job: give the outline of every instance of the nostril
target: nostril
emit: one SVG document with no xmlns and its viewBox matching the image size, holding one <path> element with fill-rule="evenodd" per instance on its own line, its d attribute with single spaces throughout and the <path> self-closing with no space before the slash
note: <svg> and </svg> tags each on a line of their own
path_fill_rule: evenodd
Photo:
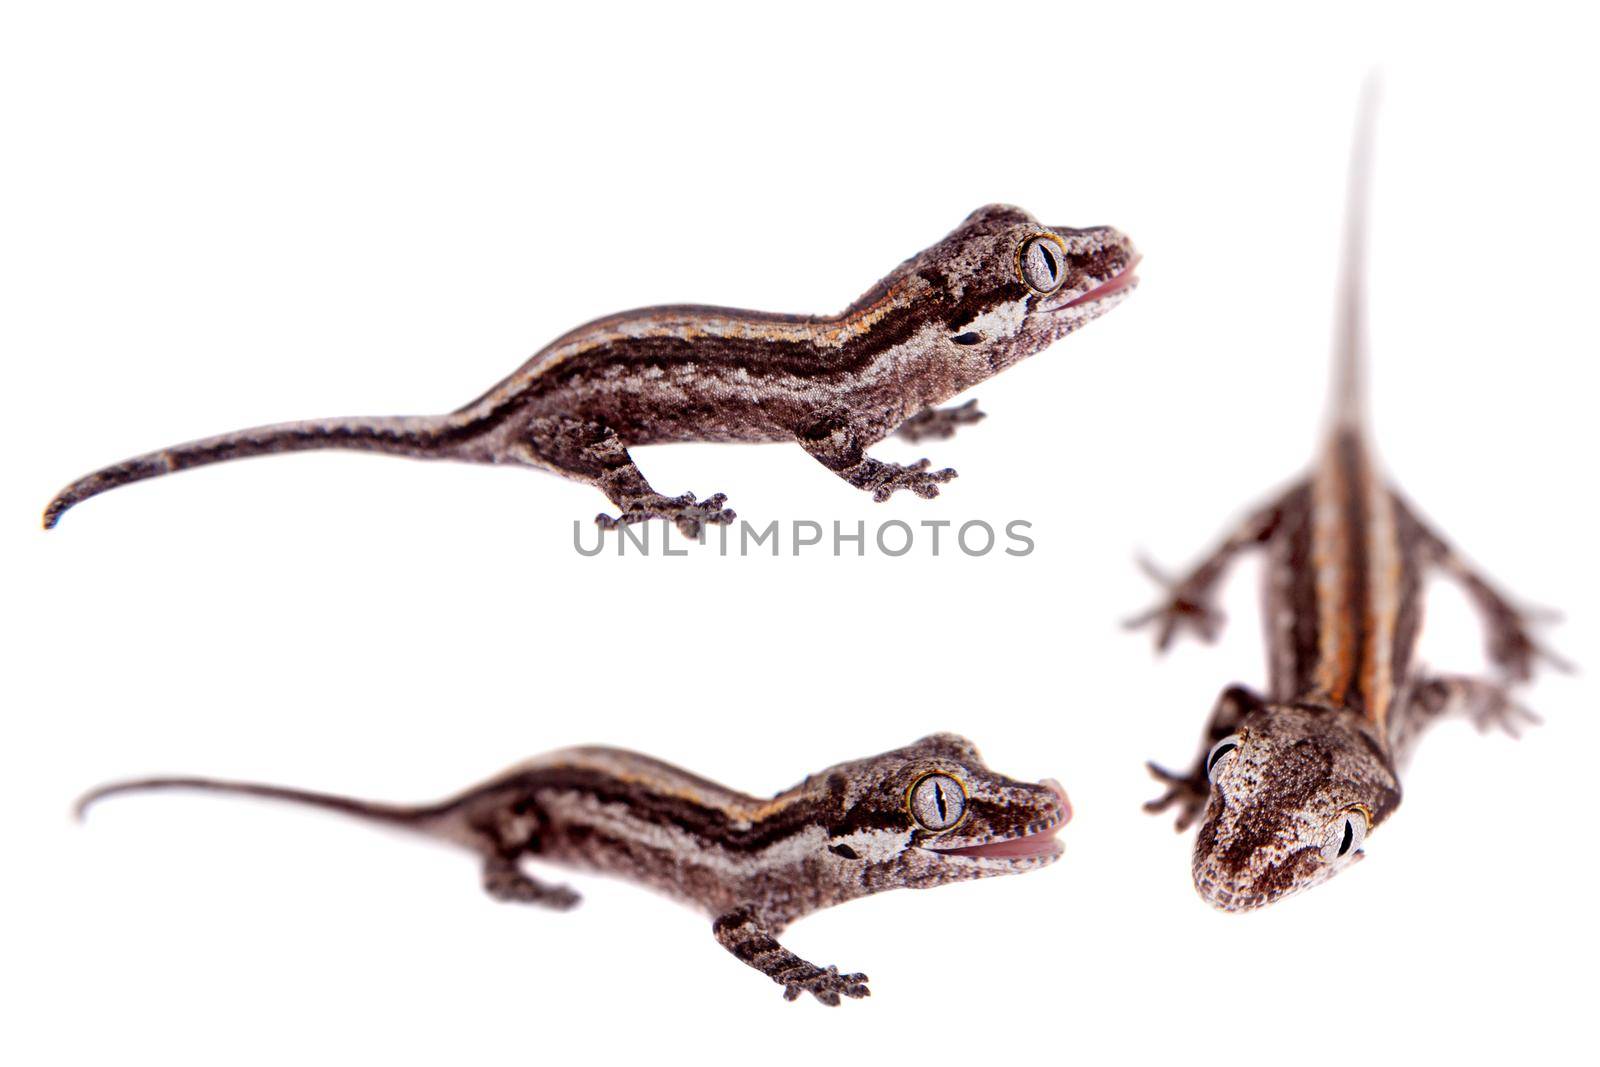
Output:
<svg viewBox="0 0 1600 1067">
<path fill-rule="evenodd" d="M 955 335 L 950 339 L 957 344 L 967 346 L 975 345 L 981 342 L 982 337 L 979 333 L 970 331 Z"/>
</svg>

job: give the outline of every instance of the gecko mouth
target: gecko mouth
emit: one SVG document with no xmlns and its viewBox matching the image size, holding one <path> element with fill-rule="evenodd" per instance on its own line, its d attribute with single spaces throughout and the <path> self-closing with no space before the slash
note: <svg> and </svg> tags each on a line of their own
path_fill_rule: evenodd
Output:
<svg viewBox="0 0 1600 1067">
<path fill-rule="evenodd" d="M 1062 820 L 1041 831 L 998 841 L 969 846 L 950 848 L 933 848 L 929 850 L 944 856 L 960 856 L 972 858 L 1005 859 L 1026 859 L 1060 855 L 1064 847 L 1055 838 L 1066 820 Z"/>
<path fill-rule="evenodd" d="M 1048 861 L 1060 857 L 1064 848 L 1056 836 L 1070 820 L 1072 812 L 1070 802 L 1061 786 L 1051 778 L 1041 783 L 1053 791 L 1059 800 L 1057 808 L 1044 820 L 1031 824 L 1020 834 L 997 840 L 986 841 L 978 844 L 946 848 L 929 847 L 928 850 L 943 856 L 955 856 L 980 859 L 1019 860 L 1038 859 Z"/>
<path fill-rule="evenodd" d="M 1110 279 L 1084 294 L 1069 301 L 1061 306 L 1058 310 L 1066 310 L 1101 300 L 1115 293 L 1128 289 L 1137 283 L 1135 269 L 1142 258 L 1136 252 L 1126 266 Z"/>
</svg>

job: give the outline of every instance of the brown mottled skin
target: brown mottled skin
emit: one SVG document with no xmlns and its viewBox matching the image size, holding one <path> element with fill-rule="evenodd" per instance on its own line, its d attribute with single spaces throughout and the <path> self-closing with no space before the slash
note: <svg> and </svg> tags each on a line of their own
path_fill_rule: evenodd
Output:
<svg viewBox="0 0 1600 1067">
<path fill-rule="evenodd" d="M 931 499 L 955 471 L 929 469 L 926 460 L 908 466 L 872 459 L 865 450 L 901 427 L 908 438 L 943 437 L 983 416 L 969 404 L 945 413 L 936 406 L 1050 345 L 1119 302 L 1132 287 L 1136 256 L 1127 238 L 1111 228 L 1046 228 L 1019 208 L 992 204 L 973 213 L 949 237 L 906 261 L 843 313 L 822 317 L 774 314 L 701 306 L 657 306 L 601 318 L 558 338 L 482 397 L 446 416 L 312 420 L 245 430 L 153 452 L 89 474 L 60 492 L 43 514 L 48 529 L 74 504 L 112 488 L 169 472 L 247 456 L 332 448 L 539 468 L 595 485 L 620 509 L 620 516 L 598 516 L 603 527 L 657 517 L 673 520 L 687 536 L 697 536 L 704 524 L 730 522 L 723 495 L 664 497 L 647 482 L 627 450 L 634 446 L 677 441 L 794 442 L 842 479 L 883 501 L 902 488 Z M 1021 252 L 1042 236 L 1048 255 L 1026 263 Z"/>
<path fill-rule="evenodd" d="M 1192 858 L 1194 883 L 1202 898 L 1226 912 L 1255 909 L 1320 883 L 1362 858 L 1361 844 L 1401 803 L 1399 771 L 1425 727 L 1447 713 L 1467 714 L 1481 726 L 1498 725 L 1514 733 L 1519 720 L 1532 717 L 1514 702 L 1502 682 L 1425 673 L 1414 660 L 1422 619 L 1422 577 L 1433 569 L 1460 580 L 1487 620 L 1490 659 L 1509 681 L 1526 681 L 1541 651 L 1530 636 L 1524 614 L 1425 526 L 1380 472 L 1370 446 L 1360 378 L 1366 344 L 1360 268 L 1363 255 L 1365 154 L 1371 127 L 1370 96 L 1353 168 L 1331 427 L 1311 473 L 1249 518 L 1210 557 L 1171 587 L 1168 602 L 1133 622 L 1158 624 L 1157 644 L 1164 650 L 1179 629 L 1190 628 L 1209 640 L 1221 624 L 1211 599 L 1231 559 L 1249 548 L 1266 550 L 1265 614 L 1270 679 L 1265 697 L 1237 685 L 1223 692 L 1212 713 L 1199 760 L 1183 775 L 1151 765 L 1152 772 L 1170 788 L 1147 808 L 1158 812 L 1176 804 L 1180 831 L 1204 815 Z"/>
<path fill-rule="evenodd" d="M 567 749 L 539 757 L 444 802 L 421 806 L 396 806 L 273 786 L 195 778 L 159 778 L 115 783 L 95 790 L 79 801 L 78 813 L 111 794 L 153 789 L 200 789 L 301 802 L 403 827 L 464 845 L 483 858 L 483 886 L 493 897 L 565 910 L 580 900 L 572 889 L 535 880 L 520 867 L 523 858 L 620 877 L 657 889 L 714 916 L 713 934 L 729 952 L 783 986 L 787 1000 L 808 992 L 827 1005 L 868 994 L 866 976 L 810 964 L 775 940 L 788 923 L 813 911 L 873 893 L 1024 872 L 1048 865 L 1062 854 L 1056 834 L 1071 816 L 1065 795 L 1055 782 L 1022 783 L 990 772 L 969 740 L 938 733 L 901 749 L 831 767 L 766 800 L 737 792 L 646 756 L 601 746 Z"/>
</svg>

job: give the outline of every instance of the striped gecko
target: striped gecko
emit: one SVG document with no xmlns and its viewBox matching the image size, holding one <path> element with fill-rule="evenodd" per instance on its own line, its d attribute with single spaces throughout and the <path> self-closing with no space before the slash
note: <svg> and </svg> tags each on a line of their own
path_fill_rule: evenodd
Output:
<svg viewBox="0 0 1600 1067">
<path fill-rule="evenodd" d="M 1520 720 L 1538 721 L 1511 698 L 1504 683 L 1526 681 L 1540 656 L 1555 660 L 1531 638 L 1526 615 L 1424 523 L 1381 473 L 1371 450 L 1362 381 L 1367 343 L 1362 279 L 1373 94 L 1369 87 L 1352 164 L 1340 300 L 1332 409 L 1326 438 L 1310 475 L 1256 512 L 1188 575 L 1174 583 L 1149 570 L 1169 587 L 1168 601 L 1130 624 L 1158 623 L 1157 644 L 1162 651 L 1184 627 L 1210 640 L 1222 623 L 1211 598 L 1230 561 L 1249 548 L 1266 550 L 1265 615 L 1270 677 L 1265 697 L 1238 685 L 1225 690 L 1212 711 L 1199 761 L 1184 775 L 1149 765 L 1168 790 L 1145 807 L 1154 813 L 1176 805 L 1180 832 L 1204 815 L 1193 855 L 1193 881 L 1202 898 L 1223 911 L 1253 910 L 1316 885 L 1364 857 L 1363 842 L 1401 803 L 1399 772 L 1425 728 L 1446 714 L 1466 714 L 1482 729 L 1497 725 L 1515 736 Z M 1502 681 L 1426 673 L 1413 658 L 1422 621 L 1421 580 L 1435 569 L 1459 581 L 1485 618 L 1489 659 L 1505 677 Z"/>
<path fill-rule="evenodd" d="M 776 940 L 789 922 L 816 910 L 885 890 L 917 888 L 1033 870 L 1053 863 L 1063 852 L 1056 835 L 1071 817 L 1070 805 L 1059 783 L 1048 779 L 1032 785 L 989 772 L 972 743 L 952 734 L 935 734 L 903 748 L 828 768 L 767 800 L 739 793 L 644 755 L 606 747 L 573 748 L 538 757 L 455 797 L 433 805 L 396 806 L 267 785 L 196 778 L 157 778 L 115 783 L 86 794 L 76 807 L 80 819 L 95 801 L 129 791 L 175 788 L 230 792 L 305 803 L 401 827 L 465 846 L 482 857 L 483 888 L 494 898 L 566 910 L 580 900 L 572 889 L 535 880 L 519 864 L 523 857 L 628 879 L 669 894 L 712 915 L 714 937 L 735 957 L 779 983 L 788 1001 L 808 992 L 827 1005 L 868 995 L 867 976 L 809 964 Z"/>
<path fill-rule="evenodd" d="M 605 493 L 621 514 L 596 517 L 602 528 L 663 517 L 694 538 L 705 524 L 732 521 L 724 494 L 664 496 L 649 484 L 628 451 L 635 446 L 678 441 L 794 442 L 843 480 L 883 501 L 900 489 L 931 499 L 956 471 L 877 460 L 865 450 L 894 432 L 907 439 L 942 438 L 983 417 L 973 401 L 945 410 L 936 406 L 1044 348 L 1112 308 L 1133 288 L 1136 254 L 1127 238 L 1110 227 L 1045 227 L 1019 208 L 992 204 L 976 211 L 946 238 L 903 263 L 844 312 L 820 318 L 700 306 L 661 306 L 625 312 L 590 322 L 558 338 L 478 399 L 445 416 L 306 420 L 240 431 L 152 452 L 91 473 L 60 491 L 43 513 L 47 530 L 71 507 L 106 490 L 166 473 L 243 457 L 317 449 L 352 449 L 413 457 L 534 467 L 588 483 Z"/>
</svg>

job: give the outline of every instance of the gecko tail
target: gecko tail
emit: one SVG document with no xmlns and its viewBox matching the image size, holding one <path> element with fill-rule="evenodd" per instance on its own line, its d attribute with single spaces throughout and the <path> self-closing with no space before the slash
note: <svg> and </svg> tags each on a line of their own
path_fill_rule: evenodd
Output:
<svg viewBox="0 0 1600 1067">
<path fill-rule="evenodd" d="M 1370 69 L 1363 84 L 1349 164 L 1341 272 L 1335 334 L 1334 368 L 1331 413 L 1335 429 L 1359 427 L 1366 419 L 1366 393 L 1365 378 L 1368 343 L 1366 309 L 1367 240 L 1369 232 L 1369 208 L 1374 138 L 1381 88 L 1381 72 Z"/>
<path fill-rule="evenodd" d="M 90 808 L 101 800 L 127 793 L 176 789 L 242 795 L 287 801 L 334 811 L 368 820 L 430 832 L 455 808 L 453 802 L 432 805 L 410 806 L 373 802 L 337 795 L 257 783 L 194 777 L 156 777 L 113 782 L 83 794 L 74 805 L 74 818 L 80 822 L 84 821 Z"/>
<path fill-rule="evenodd" d="M 321 449 L 369 451 L 420 458 L 438 458 L 451 454 L 445 432 L 454 425 L 450 417 L 398 417 L 333 419 L 284 423 L 215 436 L 147 453 L 88 474 L 61 490 L 43 511 L 43 528 L 53 529 L 63 513 L 80 502 L 114 488 L 185 469 L 249 457 Z"/>
</svg>

